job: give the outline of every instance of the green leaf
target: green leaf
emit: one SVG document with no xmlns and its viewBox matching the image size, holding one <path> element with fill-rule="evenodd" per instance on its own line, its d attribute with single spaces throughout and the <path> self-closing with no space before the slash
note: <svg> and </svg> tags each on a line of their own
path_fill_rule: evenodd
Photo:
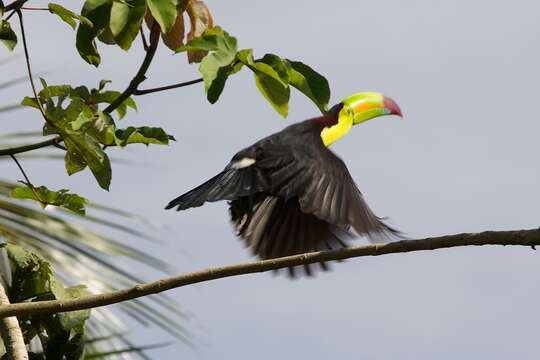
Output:
<svg viewBox="0 0 540 360">
<path fill-rule="evenodd" d="M 12 30 L 10 25 L 9 22 L 8 22 L 4 20 L 0 20 L 0 41 L 11 51 L 14 49 L 17 43 L 17 37 L 13 30 Z"/>
<path fill-rule="evenodd" d="M 64 110 L 60 105 L 56 106 L 52 103 L 52 99 L 48 98 L 47 103 L 46 110 L 49 121 L 44 129 L 44 134 L 49 134 L 56 133 L 61 136 L 67 149 L 65 157 L 65 161 L 66 169 L 69 175 L 82 170 L 88 166 L 101 187 L 108 190 L 111 179 L 111 168 L 109 159 L 102 149 L 96 137 L 96 133 L 87 127 L 94 125 L 92 121 L 97 120 L 95 111 L 91 106 L 87 105 L 83 99 L 74 95 L 70 104 Z M 87 89 L 83 87 L 79 87 L 70 92 L 75 95 L 86 96 Z M 48 87 L 43 90 L 48 94 L 53 87 Z"/>
<path fill-rule="evenodd" d="M 98 183 L 103 189 L 108 190 L 111 182 L 112 173 L 110 161 L 107 155 L 96 140 L 88 134 L 86 134 L 74 131 L 65 130 L 61 132 L 67 149 L 67 153 L 65 159 L 66 165 L 66 169 L 71 176 L 70 171 L 85 164 L 89 167 Z M 67 162 L 77 159 L 80 163 L 72 164 Z"/>
<path fill-rule="evenodd" d="M 117 91 L 105 91 L 98 93 L 95 97 L 94 101 L 99 104 L 100 103 L 107 103 L 109 104 L 116 100 L 120 95 L 121 93 Z M 120 120 L 124 117 L 126 113 L 127 107 L 131 108 L 137 112 L 137 106 L 135 101 L 133 97 L 129 97 L 116 108 L 116 112 L 118 113 Z"/>
<path fill-rule="evenodd" d="M 236 53 L 236 49 L 237 43 L 236 38 L 232 37 L 225 31 L 221 27 L 217 26 L 207 30 L 200 36 L 196 37 L 189 41 L 186 45 L 182 46 L 176 50 L 177 53 L 186 51 L 191 50 L 217 50 L 221 48 L 225 51 L 228 47 L 231 52 L 234 48 L 234 53 Z"/>
<path fill-rule="evenodd" d="M 85 205 L 88 201 L 86 199 L 76 194 L 69 193 L 67 189 L 62 189 L 58 191 L 53 191 L 44 186 L 36 187 L 27 186 L 22 187 L 18 187 L 12 190 L 9 197 L 20 199 L 27 199 L 37 201 L 44 207 L 51 205 L 62 207 L 80 215 L 85 215 Z"/>
<path fill-rule="evenodd" d="M 26 96 L 26 98 L 25 96 L 21 102 L 21 105 L 31 107 L 38 109 L 39 109 L 39 105 L 36 99 L 37 98 L 33 98 Z"/>
<path fill-rule="evenodd" d="M 103 79 L 104 80 L 100 80 L 98 88 L 99 91 L 102 91 L 105 87 L 108 84 L 113 82 L 111 80 L 107 80 Z"/>
<path fill-rule="evenodd" d="M 40 256 L 9 243 L 7 251 L 13 276 L 13 283 L 10 289 L 10 297 L 13 301 L 22 302 L 30 299 L 34 301 L 74 299 L 88 294 L 85 286 L 65 287 L 61 281 L 56 278 L 52 271 L 51 265 Z M 38 356 L 32 356 L 31 359 L 82 359 L 84 352 L 84 341 L 85 324 L 90 314 L 89 310 L 76 311 L 49 315 L 25 316 L 21 318 L 21 327 L 28 341 L 38 338 L 44 351 Z"/>
<path fill-rule="evenodd" d="M 106 44 L 111 45 L 116 45 L 116 43 L 114 37 L 110 28 L 110 26 L 106 26 L 101 33 L 97 36 L 98 40 Z"/>
<path fill-rule="evenodd" d="M 283 82 L 281 80 L 277 80 L 274 76 L 269 75 L 265 72 L 255 71 L 254 73 L 256 85 L 261 93 L 271 105 L 281 116 L 286 117 L 288 113 L 288 104 L 290 96 L 290 88 L 287 86 L 283 86 Z"/>
<path fill-rule="evenodd" d="M 232 69 L 234 60 L 236 59 L 237 45 L 237 40 L 219 27 L 214 28 L 207 30 L 199 37 L 193 39 L 184 46 L 178 49 L 177 52 L 192 50 L 208 50 L 213 52 L 204 57 L 198 69 L 202 75 L 204 81 L 207 98 L 210 103 L 215 103 L 218 99 L 223 90 L 229 74 Z"/>
<path fill-rule="evenodd" d="M 90 309 L 81 310 L 61 313 L 58 314 L 58 318 L 62 327 L 65 331 L 69 331 L 73 329 L 81 328 L 90 315 Z M 89 295 L 86 285 L 81 285 L 65 288 L 60 284 L 57 285 L 53 287 L 52 292 L 57 300 L 62 300 L 75 299 L 80 297 Z"/>
<path fill-rule="evenodd" d="M 157 21 L 160 26 L 162 33 L 166 33 L 171 29 L 175 22 L 177 15 L 176 3 L 172 0 L 147 0 L 148 7 L 153 17 Z"/>
<path fill-rule="evenodd" d="M 115 41 L 122 49 L 127 50 L 130 48 L 133 41 L 138 35 L 140 26 L 146 11 L 146 5 L 145 0 L 125 0 L 122 2 L 114 2 L 112 6 L 110 17 L 110 28 Z"/>
<path fill-rule="evenodd" d="M 9 243 L 7 247 L 8 256 L 10 260 L 13 278 L 13 282 L 10 291 L 11 300 L 15 302 L 19 302 L 35 296 L 37 294 L 49 292 L 49 281 L 53 275 L 50 265 L 40 256 L 25 250 Z"/>
<path fill-rule="evenodd" d="M 174 137 L 166 133 L 162 128 L 156 127 L 129 127 L 125 129 L 116 129 L 116 136 L 119 141 L 117 145 L 123 146 L 134 143 L 151 144 L 168 145 L 170 140 L 175 141 Z"/>
<path fill-rule="evenodd" d="M 95 39 L 108 25 L 110 17 L 110 12 L 112 4 L 112 0 L 86 0 L 82 9 L 81 14 L 92 22 L 93 26 L 89 26 L 88 24 L 81 22 L 78 29 L 76 39 L 76 47 L 81 57 L 87 62 L 97 67 L 100 62 L 100 57 L 95 43 Z"/>
<path fill-rule="evenodd" d="M 253 61 L 252 51 L 249 49 L 237 53 L 237 59 L 253 71 L 257 88 L 274 109 L 285 118 L 288 113 L 288 104 L 290 96 L 290 89 L 287 83 L 282 78 L 278 72 L 271 66 L 261 61 Z"/>
<path fill-rule="evenodd" d="M 58 4 L 53 3 L 49 3 L 48 8 L 50 12 L 58 16 L 75 30 L 76 26 L 76 19 L 88 26 L 92 27 L 93 25 L 91 21 L 85 17 L 78 15 L 71 11 Z"/>
<path fill-rule="evenodd" d="M 326 78 L 312 69 L 311 67 L 300 62 L 299 62 L 289 60 L 287 61 L 290 84 L 296 88 L 308 97 L 315 103 L 322 113 L 326 112 L 328 109 L 328 104 L 330 97 L 330 90 L 328 82 Z"/>
<path fill-rule="evenodd" d="M 87 163 L 84 159 L 81 154 L 80 154 L 76 152 L 72 151 L 70 152 L 66 152 L 65 157 L 64 159 L 67 173 L 70 175 L 74 174 L 83 170 L 87 167 Z"/>
<path fill-rule="evenodd" d="M 266 64 L 270 66 L 278 73 L 281 80 L 286 84 L 290 83 L 289 82 L 288 65 L 285 60 L 276 55 L 272 54 L 265 54 L 263 58 L 256 61 L 261 62 Z"/>
</svg>

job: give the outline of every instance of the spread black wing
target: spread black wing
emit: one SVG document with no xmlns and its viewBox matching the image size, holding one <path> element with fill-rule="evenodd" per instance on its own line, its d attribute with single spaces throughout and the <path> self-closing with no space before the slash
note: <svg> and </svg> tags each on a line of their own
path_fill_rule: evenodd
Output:
<svg viewBox="0 0 540 360">
<path fill-rule="evenodd" d="M 264 259 L 345 246 L 351 236 L 347 229 L 352 228 L 360 235 L 367 235 L 372 238 L 379 236 L 392 236 L 398 232 L 388 226 L 369 209 L 343 161 L 323 145 L 318 131 L 306 131 L 277 133 L 238 153 L 224 171 L 198 187 L 172 201 L 166 208 L 176 207 L 180 210 L 201 205 L 206 201 L 229 200 L 231 217 L 238 233 L 255 254 Z"/>
</svg>

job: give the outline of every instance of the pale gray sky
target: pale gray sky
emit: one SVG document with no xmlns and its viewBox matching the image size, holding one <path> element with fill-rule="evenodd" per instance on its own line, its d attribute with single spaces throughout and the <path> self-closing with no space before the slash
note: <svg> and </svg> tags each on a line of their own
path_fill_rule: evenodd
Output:
<svg viewBox="0 0 540 360">
<path fill-rule="evenodd" d="M 307 63 L 325 75 L 331 83 L 333 103 L 359 90 L 379 90 L 391 96 L 401 105 L 406 119 L 382 118 L 357 127 L 333 148 L 346 163 L 372 208 L 412 238 L 461 232 L 531 228 L 539 226 L 540 191 L 538 95 L 540 52 L 539 2 L 535 1 L 445 1 L 433 0 L 335 1 L 209 2 L 215 21 L 239 39 L 240 47 L 253 47 L 257 56 L 270 52 Z M 536 279 L 540 257 L 528 248 L 483 248 L 468 248 L 350 260 L 313 279 L 292 280 L 270 274 L 253 275 L 217 281 L 169 292 L 196 318 L 185 325 L 192 330 L 197 351 L 178 344 L 153 353 L 157 358 L 240 359 L 255 358 L 366 359 L 537 359 L 540 355 L 537 339 L 539 316 L 540 286 Z M 171 248 L 152 248 L 158 255 L 177 264 L 179 271 L 189 271 L 251 259 L 230 228 L 225 202 L 180 213 L 163 211 L 165 203 L 221 170 L 235 152 L 254 141 L 289 124 L 317 114 L 317 109 L 301 95 L 292 96 L 289 119 L 282 120 L 257 92 L 250 73 L 243 72 L 230 79 L 218 104 L 207 104 L 201 85 L 138 98 L 140 113 L 126 117 L 126 123 L 163 126 L 179 140 L 168 148 L 130 149 L 126 157 L 140 161 L 144 166 L 114 166 L 111 193 L 101 192 L 87 171 L 69 178 L 63 174 L 62 164 L 27 163 L 36 183 L 65 186 L 92 199 L 121 207 L 167 224 L 174 231 L 166 235 Z M 139 43 L 130 54 L 103 46 L 103 64 L 97 71 L 79 59 L 73 48 L 74 33 L 51 16 L 31 14 L 27 23 L 35 70 L 57 70 L 47 77 L 50 83 L 68 82 L 95 85 L 102 78 L 114 80 L 112 87 L 122 89 L 132 76 L 142 57 Z M 198 77 L 196 67 L 186 65 L 184 57 L 161 51 L 151 68 L 145 88 Z M 16 113 L 21 120 L 14 127 L 39 126 L 41 120 L 36 112 Z M 26 86 L 19 86 L 14 100 L 30 93 Z M 6 162 L 6 175 L 18 180 L 18 174 Z M 13 74 L 23 73 L 24 69 L 11 63 L 9 71 Z M 75 1 L 62 2 L 74 8 Z"/>
</svg>

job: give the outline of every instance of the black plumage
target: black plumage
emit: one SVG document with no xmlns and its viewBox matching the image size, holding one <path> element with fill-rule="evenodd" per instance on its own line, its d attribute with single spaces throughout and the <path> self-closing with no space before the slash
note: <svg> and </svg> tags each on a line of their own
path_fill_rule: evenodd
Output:
<svg viewBox="0 0 540 360">
<path fill-rule="evenodd" d="M 272 258 L 318 250 L 332 249 L 346 246 L 346 241 L 351 238 L 350 227 L 359 235 L 366 235 L 370 237 L 396 235 L 397 231 L 388 226 L 369 209 L 343 161 L 325 146 L 321 138 L 321 132 L 324 127 L 335 124 L 341 106 L 336 106 L 324 116 L 294 124 L 253 144 L 237 153 L 223 171 L 203 184 L 171 201 L 166 208 L 175 207 L 179 210 L 201 206 L 206 202 L 229 200 L 231 218 L 238 234 L 256 255 L 264 259 Z M 306 272 L 310 274 L 310 269 L 306 266 Z"/>
</svg>

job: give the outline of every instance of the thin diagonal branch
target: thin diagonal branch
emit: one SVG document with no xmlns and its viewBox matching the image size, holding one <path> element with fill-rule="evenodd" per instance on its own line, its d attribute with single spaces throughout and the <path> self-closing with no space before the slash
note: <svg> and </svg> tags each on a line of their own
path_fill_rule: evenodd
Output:
<svg viewBox="0 0 540 360">
<path fill-rule="evenodd" d="M 47 204 L 41 199 L 40 195 L 36 190 L 34 186 L 30 180 L 21 164 L 13 154 L 12 154 L 10 155 L 12 159 L 16 164 L 23 176 L 26 182 L 25 183 L 31 190 L 36 199 L 43 205 Z"/>
<path fill-rule="evenodd" d="M 28 0 L 17 0 L 5 6 L 4 11 L 16 10 L 21 8 Z"/>
<path fill-rule="evenodd" d="M 23 17 L 21 10 L 20 9 L 16 11 L 18 16 L 23 42 L 23 46 L 29 79 L 33 93 L 41 113 L 46 122 L 49 122 L 48 118 L 47 118 L 45 110 L 38 95 L 35 85 L 32 72 L 29 52 L 27 44 L 26 35 L 24 24 Z"/>
<path fill-rule="evenodd" d="M 104 109 L 104 112 L 109 113 L 113 111 L 132 95 L 137 88 L 139 84 L 143 82 L 146 78 L 145 75 L 152 61 L 158 46 L 159 41 L 160 31 L 159 24 L 154 20 L 151 30 L 150 35 L 150 43 L 146 51 L 146 55 L 140 67 L 128 86 L 115 100 Z"/>
<path fill-rule="evenodd" d="M 12 154 L 10 155 L 13 160 L 16 164 L 26 181 L 27 183 L 27 184 L 31 185 L 31 180 L 30 182 L 29 178 L 23 168 L 19 161 L 16 159 L 15 155 Z"/>
<path fill-rule="evenodd" d="M 6 350 L 7 358 L 10 360 L 27 360 L 29 359 L 25 344 L 23 335 L 18 321 L 16 317 L 7 317 L 0 320 L 0 334 Z M 2 284 L 0 284 L 0 306 L 5 306 L 10 304 L 9 299 Z"/>
<path fill-rule="evenodd" d="M 47 8 L 43 8 L 31 7 L 21 7 L 22 10 L 26 10 L 39 11 L 51 11 Z"/>
<path fill-rule="evenodd" d="M 533 248 L 540 245 L 540 228 L 530 230 L 504 231 L 488 231 L 480 233 L 468 233 L 415 240 L 406 240 L 395 242 L 354 247 L 330 251 L 315 252 L 241 264 L 213 268 L 163 279 L 153 282 L 135 285 L 134 287 L 102 294 L 86 296 L 70 300 L 60 300 L 13 304 L 0 307 L 0 317 L 27 315 L 41 315 L 99 307 L 109 305 L 192 284 L 223 278 L 267 271 L 301 265 L 366 256 L 378 256 L 387 254 L 429 250 L 466 246 L 499 245 L 529 246 Z"/>
<path fill-rule="evenodd" d="M 116 100 L 103 110 L 109 113 L 113 111 L 134 92 L 139 84 L 145 80 L 145 75 L 155 54 L 159 40 L 160 29 L 155 21 L 150 34 L 150 44 L 147 50 L 146 55 L 139 69 L 127 88 Z M 59 144 L 62 140 L 61 136 L 56 138 L 33 144 L 4 149 L 0 149 L 0 156 L 6 156 L 24 152 Z M 35 87 L 32 74 L 23 22 L 22 14 L 18 13 L 23 37 L 23 42 L 28 72 L 28 74 L 34 95 L 38 102 L 39 108 L 46 121 L 48 120 L 46 116 Z M 11 7 L 13 9 L 19 9 L 14 5 L 22 6 L 27 0 L 22 1 L 15 1 Z"/>
<path fill-rule="evenodd" d="M 142 40 L 143 48 L 146 51 L 148 51 L 149 46 L 147 41 L 146 36 L 144 32 L 142 24 L 141 23 L 140 30 L 140 35 Z"/>
<path fill-rule="evenodd" d="M 133 95 L 144 95 L 146 94 L 158 92 L 183 87 L 202 82 L 203 80 L 202 78 L 198 78 L 193 80 L 175 84 L 159 87 L 147 89 L 140 90 L 136 89 L 133 93 Z"/>
<path fill-rule="evenodd" d="M 24 145 L 10 148 L 0 149 L 0 156 L 7 156 L 11 155 L 30 151 L 46 147 L 56 145 L 63 140 L 59 137 L 55 137 L 55 138 L 36 143 L 32 144 Z"/>
</svg>

